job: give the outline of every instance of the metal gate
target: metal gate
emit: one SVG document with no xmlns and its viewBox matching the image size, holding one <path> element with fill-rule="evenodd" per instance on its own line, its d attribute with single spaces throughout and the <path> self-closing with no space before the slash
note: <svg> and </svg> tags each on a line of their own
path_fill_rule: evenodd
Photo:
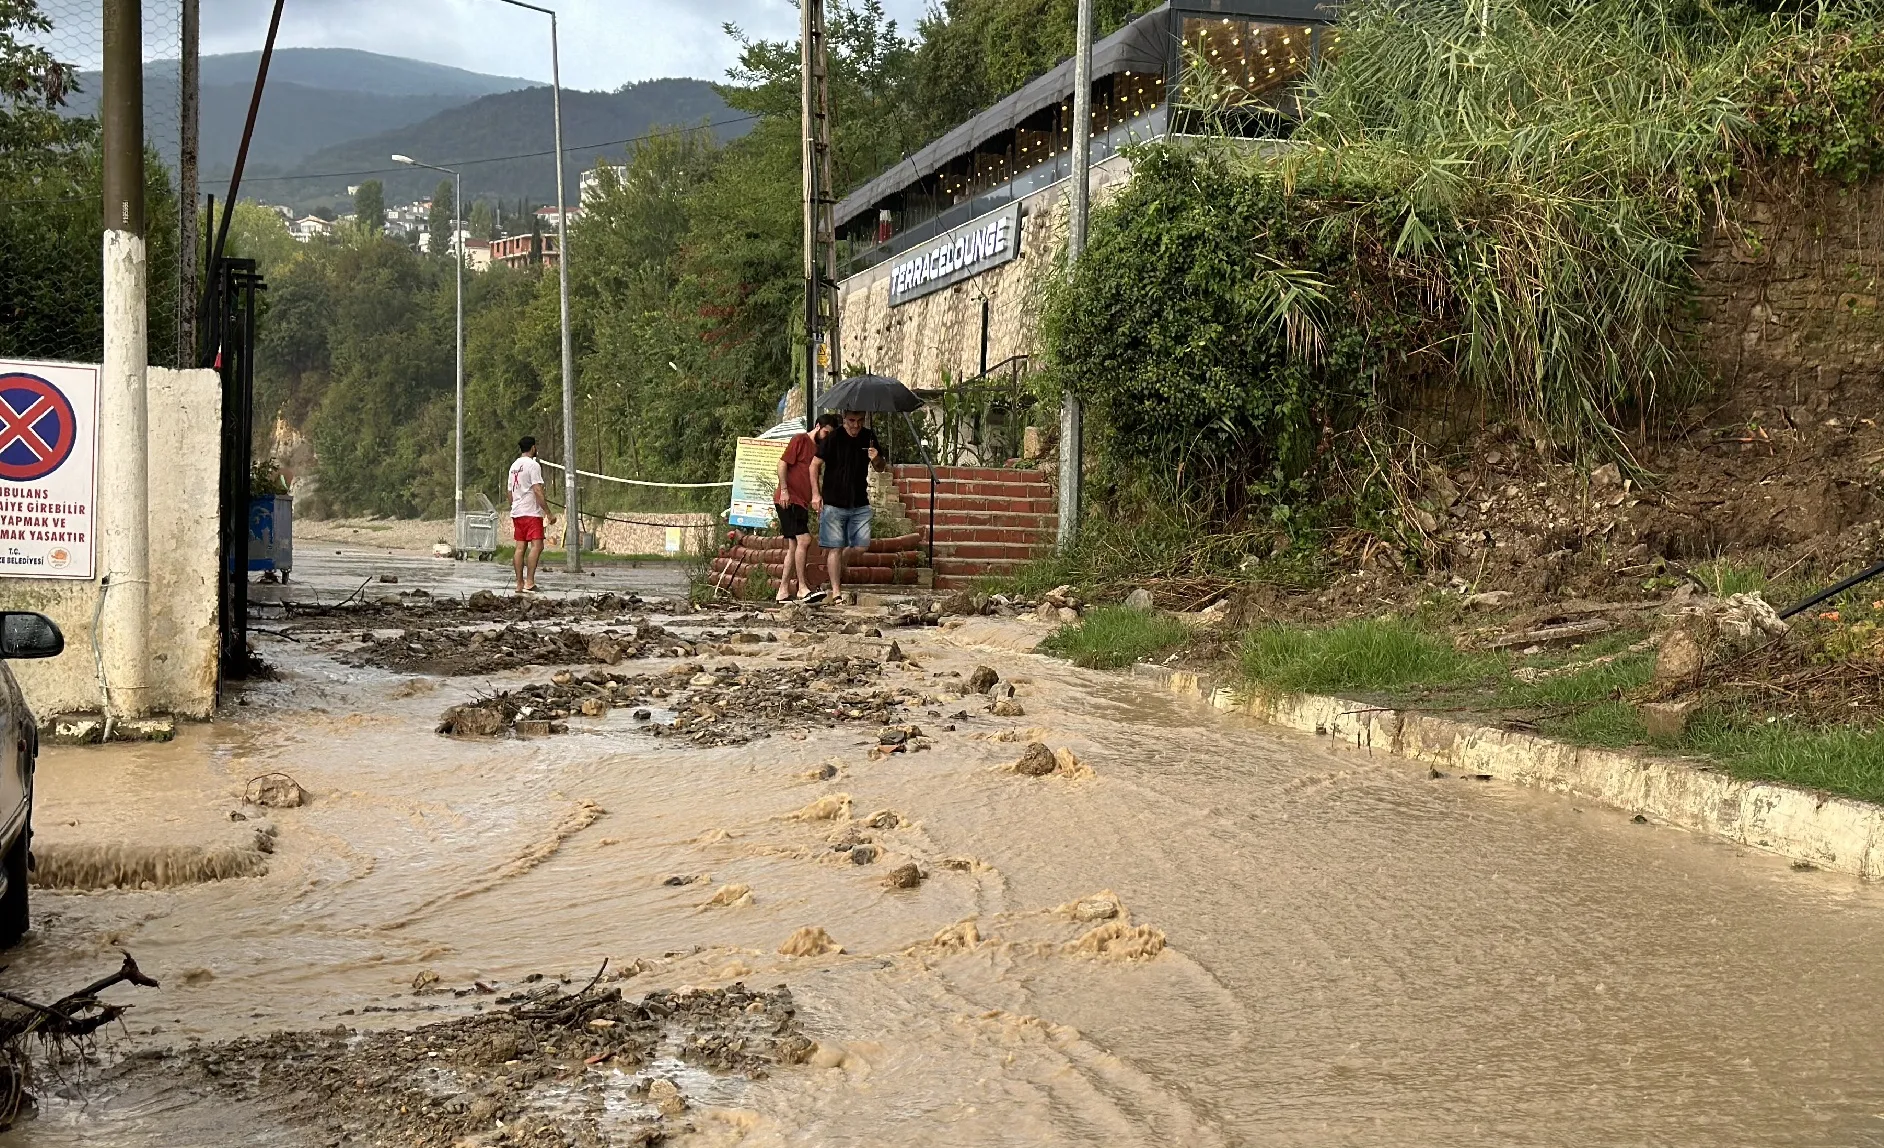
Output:
<svg viewBox="0 0 1884 1148">
<path fill-rule="evenodd" d="M 247 646 L 249 526 L 252 475 L 254 362 L 258 293 L 266 289 L 254 260 L 227 258 L 214 269 L 205 318 L 205 359 L 220 372 L 222 383 L 222 411 L 219 552 L 219 683 L 246 678 L 254 666 Z"/>
</svg>

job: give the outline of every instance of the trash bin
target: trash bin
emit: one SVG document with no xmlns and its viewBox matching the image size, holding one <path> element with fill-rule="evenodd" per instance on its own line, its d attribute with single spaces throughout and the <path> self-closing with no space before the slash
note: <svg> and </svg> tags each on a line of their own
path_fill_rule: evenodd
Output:
<svg viewBox="0 0 1884 1148">
<path fill-rule="evenodd" d="M 249 508 L 249 541 L 248 570 L 252 572 L 276 572 L 285 580 L 293 566 L 291 509 L 292 495 L 260 495 L 251 498 Z"/>
</svg>

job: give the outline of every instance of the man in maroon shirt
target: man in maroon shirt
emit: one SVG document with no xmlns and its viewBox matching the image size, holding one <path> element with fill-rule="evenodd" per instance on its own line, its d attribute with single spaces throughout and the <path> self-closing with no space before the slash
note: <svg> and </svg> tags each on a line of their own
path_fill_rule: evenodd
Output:
<svg viewBox="0 0 1884 1148">
<path fill-rule="evenodd" d="M 806 599 L 811 596 L 805 573 L 805 562 L 811 537 L 809 526 L 809 509 L 812 498 L 811 462 L 816 457 L 817 445 L 841 421 L 836 414 L 826 413 L 812 426 L 810 433 L 793 435 L 779 461 L 775 503 L 780 531 L 787 543 L 776 599 L 782 602 L 793 598 Z"/>
</svg>

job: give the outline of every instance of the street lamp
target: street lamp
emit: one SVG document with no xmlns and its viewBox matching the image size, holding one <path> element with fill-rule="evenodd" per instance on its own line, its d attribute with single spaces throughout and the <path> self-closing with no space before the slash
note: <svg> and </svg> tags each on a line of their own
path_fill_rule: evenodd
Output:
<svg viewBox="0 0 1884 1148">
<path fill-rule="evenodd" d="M 561 339 L 565 498 L 565 541 L 566 569 L 573 574 L 581 572 L 580 553 L 582 534 L 578 515 L 575 417 L 574 372 L 570 316 L 569 257 L 560 94 L 560 80 L 557 17 L 555 10 L 518 0 L 497 0 L 508 5 L 548 15 L 550 19 L 555 160 L 557 191 L 557 222 Z M 569 544 L 573 532 L 574 545 Z"/>
<path fill-rule="evenodd" d="M 456 280 L 455 384 L 454 442 L 455 464 L 454 487 L 454 546 L 459 552 L 465 549 L 464 527 L 465 513 L 464 484 L 464 362 L 463 271 L 465 256 L 462 225 L 463 203 L 461 173 L 455 170 L 417 161 L 408 156 L 395 154 L 391 158 L 395 163 L 438 171 L 452 176 L 454 183 L 454 216 L 452 242 L 457 247 L 454 257 Z"/>
</svg>

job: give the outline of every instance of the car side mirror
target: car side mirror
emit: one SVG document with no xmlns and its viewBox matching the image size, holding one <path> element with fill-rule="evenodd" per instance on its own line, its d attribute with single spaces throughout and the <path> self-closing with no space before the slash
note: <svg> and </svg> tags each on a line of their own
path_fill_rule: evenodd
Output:
<svg viewBox="0 0 1884 1148">
<path fill-rule="evenodd" d="M 50 619 L 40 613 L 21 611 L 0 612 L 0 658 L 9 660 L 50 658 L 60 655 L 66 646 L 60 628 Z"/>
</svg>

